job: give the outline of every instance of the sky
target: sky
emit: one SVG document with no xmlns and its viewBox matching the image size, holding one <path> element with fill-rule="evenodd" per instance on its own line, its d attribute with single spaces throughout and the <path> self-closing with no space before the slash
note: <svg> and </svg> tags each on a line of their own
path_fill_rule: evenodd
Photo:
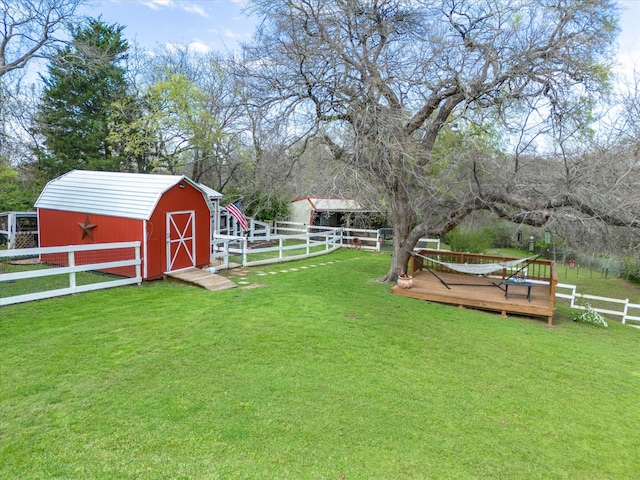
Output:
<svg viewBox="0 0 640 480">
<path fill-rule="evenodd" d="M 87 11 L 93 18 L 100 16 L 105 23 L 116 23 L 125 26 L 124 35 L 127 40 L 134 41 L 141 46 L 148 49 L 173 43 L 188 44 L 192 50 L 205 53 L 209 51 L 224 52 L 238 51 L 240 42 L 249 41 L 257 24 L 257 19 L 250 17 L 242 11 L 246 6 L 246 0 L 94 0 Z"/>
<path fill-rule="evenodd" d="M 87 13 L 94 17 L 101 16 L 102 20 L 108 23 L 117 23 L 125 26 L 124 34 L 127 40 L 134 41 L 144 48 L 153 49 L 158 46 L 174 43 L 187 44 L 195 51 L 238 52 L 240 42 L 249 41 L 258 22 L 257 18 L 248 16 L 243 11 L 246 6 L 246 0 L 94 0 Z M 631 71 L 634 65 L 640 70 L 640 0 L 622 0 L 618 2 L 622 8 L 621 21 L 622 32 L 619 41 L 619 51 L 618 60 L 625 71 Z"/>
</svg>

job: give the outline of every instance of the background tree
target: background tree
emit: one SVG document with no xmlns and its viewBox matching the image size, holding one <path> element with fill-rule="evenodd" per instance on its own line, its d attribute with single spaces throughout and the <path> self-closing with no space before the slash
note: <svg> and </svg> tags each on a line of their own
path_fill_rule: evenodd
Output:
<svg viewBox="0 0 640 480">
<path fill-rule="evenodd" d="M 5 0 L 0 3 L 0 164 L 0 201 L 3 205 L 0 210 L 27 210 L 31 208 L 41 186 L 27 166 L 31 161 L 33 156 L 32 149 L 37 143 L 35 138 L 29 134 L 29 126 L 33 113 L 34 98 L 38 96 L 37 88 L 27 74 L 32 70 L 29 66 L 40 59 L 49 59 L 68 38 L 69 24 L 78 23 L 77 8 L 84 4 L 85 0 L 50 0 L 46 1 L 20 0 Z"/>
<path fill-rule="evenodd" d="M 107 141 L 111 143 L 121 160 L 120 169 L 127 172 L 144 173 L 153 173 L 158 164 L 160 142 L 158 141 L 156 121 L 152 113 L 152 108 L 147 99 L 137 93 L 117 99 L 112 105 L 113 109 Z"/>
<path fill-rule="evenodd" d="M 123 69 L 120 65 L 126 55 L 128 44 L 122 37 L 123 26 L 105 24 L 98 20 L 90 20 L 87 26 L 80 27 L 75 31 L 71 44 L 58 52 L 49 64 L 48 76 L 42 76 L 44 87 L 41 104 L 37 114 L 35 131 L 44 137 L 44 148 L 38 151 L 40 170 L 46 179 L 50 179 L 75 168 L 103 170 L 119 170 L 122 159 L 113 148 L 113 143 L 109 141 L 110 126 L 116 101 L 121 100 L 126 96 L 127 86 Z"/>
<path fill-rule="evenodd" d="M 34 191 L 33 184 L 23 180 L 19 175 L 19 171 L 16 169 L 4 159 L 0 156 L 0 211 L 4 212 L 9 211 L 23 211 L 28 210 L 32 207 L 34 198 L 40 192 Z"/>
<path fill-rule="evenodd" d="M 143 100 L 143 115 L 131 124 L 133 130 L 146 133 L 140 136 L 138 141 L 127 132 L 124 139 L 128 147 L 135 146 L 142 153 L 146 151 L 151 153 L 151 165 L 154 171 L 164 171 L 173 174 L 186 169 L 187 165 L 200 156 L 200 148 L 206 148 L 204 137 L 211 124 L 203 109 L 204 93 L 183 74 L 173 73 L 151 85 L 146 91 Z M 120 130 L 128 124 L 121 122 L 116 128 Z"/>
<path fill-rule="evenodd" d="M 245 146 L 241 124 L 242 104 L 238 99 L 239 93 L 235 78 L 229 72 L 225 59 L 216 54 L 203 54 L 189 50 L 188 46 L 175 44 L 169 47 L 156 51 L 138 87 L 138 105 L 142 113 L 132 124 L 116 125 L 112 138 L 124 147 L 126 152 L 135 152 L 138 157 L 147 152 L 150 166 L 157 170 L 183 173 L 218 190 L 222 190 L 236 181 L 236 172 L 247 161 L 243 151 Z M 128 116 L 128 108 L 122 104 L 118 115 Z"/>
<path fill-rule="evenodd" d="M 25 98 L 23 102 L 13 95 L 9 95 L 6 91 L 0 90 L 0 211 L 25 211 L 31 209 L 34 201 L 38 194 L 40 186 L 22 166 L 22 162 L 30 158 L 30 138 L 27 134 L 26 126 L 24 122 L 28 121 L 31 103 Z"/>
<path fill-rule="evenodd" d="M 67 28 L 76 18 L 75 13 L 79 6 L 85 4 L 87 0 L 4 0 L 0 5 L 0 16 L 1 20 L 0 29 L 0 77 L 14 70 L 24 68 L 29 61 L 35 58 L 50 58 L 55 52 L 58 45 L 62 41 Z"/>
<path fill-rule="evenodd" d="M 408 254 L 421 236 L 444 235 L 471 212 L 487 208 L 509 220 L 537 225 L 548 222 L 553 208 L 597 209 L 605 205 L 585 204 L 587 197 L 576 197 L 562 185 L 548 186 L 550 182 L 535 178 L 540 169 L 531 170 L 499 156 L 450 156 L 445 165 L 433 155 L 441 131 L 460 115 L 469 116 L 476 125 L 488 110 L 498 119 L 538 99 L 538 113 L 544 116 L 561 111 L 561 98 L 593 94 L 604 87 L 616 26 L 616 11 L 609 0 L 578 0 L 562 2 L 543 0 L 520 2 L 450 0 L 415 2 L 396 0 L 301 0 L 253 0 L 254 11 L 265 18 L 258 29 L 254 43 L 245 50 L 248 72 L 253 77 L 254 95 L 270 108 L 270 116 L 294 115 L 325 142 L 326 148 L 352 170 L 359 172 L 360 180 L 377 186 L 389 208 L 394 229 L 394 253 L 386 280 L 394 280 L 405 267 Z"/>
</svg>

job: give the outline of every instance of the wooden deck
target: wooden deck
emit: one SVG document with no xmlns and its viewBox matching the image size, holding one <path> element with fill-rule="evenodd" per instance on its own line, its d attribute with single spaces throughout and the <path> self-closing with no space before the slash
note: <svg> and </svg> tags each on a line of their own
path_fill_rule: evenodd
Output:
<svg viewBox="0 0 640 480">
<path fill-rule="evenodd" d="M 549 285 L 536 284 L 531 290 L 531 301 L 527 301 L 527 288 L 522 286 L 510 286 L 508 300 L 505 296 L 504 286 L 495 286 L 501 283 L 501 277 L 496 279 L 459 274 L 440 272 L 435 273 L 450 286 L 449 290 L 429 271 L 422 270 L 413 273 L 413 287 L 409 289 L 403 289 L 396 285 L 392 287 L 392 293 L 397 295 L 461 307 L 466 307 L 495 312 L 499 312 L 504 317 L 510 314 L 531 317 L 542 317 L 546 319 L 548 325 L 552 325 L 555 303 L 555 298 L 551 298 L 551 289 Z"/>
</svg>

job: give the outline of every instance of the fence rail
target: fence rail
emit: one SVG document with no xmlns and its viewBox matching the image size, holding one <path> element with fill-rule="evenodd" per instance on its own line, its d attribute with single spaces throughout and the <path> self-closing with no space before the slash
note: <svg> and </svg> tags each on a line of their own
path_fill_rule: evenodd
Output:
<svg viewBox="0 0 640 480">
<path fill-rule="evenodd" d="M 329 231 L 318 233 L 310 233 L 294 236 L 301 243 L 285 245 L 286 242 L 292 240 L 290 236 L 280 236 L 275 239 L 272 237 L 272 241 L 277 240 L 278 244 L 271 247 L 264 248 L 254 251 L 256 252 L 246 250 L 242 253 L 245 266 L 255 266 L 278 262 L 302 259 L 324 254 L 334 251 L 342 247 L 343 237 L 343 229 L 333 229 Z M 261 255 L 273 255 L 269 258 L 250 260 L 248 258 L 252 253 L 255 258 Z M 293 253 L 298 251 L 302 252 L 297 254 Z"/>
<path fill-rule="evenodd" d="M 0 306 L 125 285 L 142 283 L 141 270 L 140 242 L 121 242 L 117 243 L 0 250 L 0 289 L 4 293 L 7 289 L 2 287 L 18 281 L 55 276 L 68 276 L 68 286 L 8 296 L 0 298 Z M 354 233 L 376 233 L 376 230 L 369 230 L 317 227 L 308 227 L 303 224 L 290 224 L 293 222 L 278 222 L 290 225 L 276 225 L 275 232 L 289 232 L 289 234 L 271 235 L 267 238 L 276 244 L 265 248 L 249 249 L 247 237 L 219 235 L 211 241 L 211 257 L 218 262 L 216 268 L 226 269 L 230 267 L 229 256 L 234 255 L 240 256 L 242 266 L 254 266 L 306 258 L 324 254 L 349 245 Z M 581 309 L 587 308 L 577 303 L 578 299 L 591 300 L 623 306 L 621 310 L 614 310 L 610 308 L 592 307 L 597 312 L 621 317 L 623 325 L 629 322 L 640 322 L 640 304 L 631 303 L 628 298 L 623 300 L 578 293 L 576 285 L 557 283 L 554 297 L 570 300 L 570 308 Z M 121 275 L 114 280 L 78 285 L 76 274 L 83 272 L 102 272 L 110 273 L 123 268 L 134 269 L 135 275 Z M 92 252 L 113 251 L 129 249 L 133 258 L 90 261 L 81 258 L 83 254 Z M 26 258 L 37 258 L 43 262 L 28 270 L 4 272 L 8 259 Z M 57 254 L 63 254 L 63 259 L 48 264 L 46 260 Z M 377 237 L 356 237 L 371 239 L 379 246 L 380 242 Z M 315 232 L 306 232 L 303 228 L 313 228 Z M 421 239 L 427 241 L 440 242 L 436 239 Z M 369 248 L 366 249 L 375 250 L 372 244 Z M 569 293 L 558 291 L 567 289 Z"/>
<path fill-rule="evenodd" d="M 570 308 L 583 310 L 587 307 L 576 302 L 580 299 L 591 300 L 618 305 L 623 305 L 622 310 L 613 310 L 610 308 L 604 308 L 596 306 L 590 306 L 595 311 L 604 314 L 618 316 L 622 318 L 622 323 L 633 322 L 640 322 L 640 315 L 631 315 L 630 310 L 638 310 L 640 313 L 640 304 L 631 303 L 628 299 L 620 299 L 577 293 L 577 286 L 569 284 L 559 284 L 556 285 L 556 298 L 561 298 L 570 300 Z M 570 290 L 570 293 L 560 293 L 558 289 Z"/>
<path fill-rule="evenodd" d="M 362 229 L 347 227 L 341 227 L 344 233 L 343 238 L 343 246 L 356 247 L 365 250 L 380 252 L 385 244 L 392 242 L 392 229 L 385 228 L 379 229 Z M 276 221 L 274 224 L 274 230 L 276 234 L 285 235 L 293 235 L 334 230 L 336 227 L 328 227 L 304 224 L 304 223 L 284 221 Z M 440 239 L 426 238 L 421 238 L 416 245 L 416 249 L 432 247 L 436 249 L 440 249 Z"/>
<path fill-rule="evenodd" d="M 328 253 L 342 247 L 343 241 L 343 230 L 339 227 L 320 232 L 308 233 L 300 233 L 288 235 L 272 235 L 267 239 L 273 245 L 259 248 L 249 248 L 250 238 L 224 235 L 216 235 L 211 244 L 211 257 L 216 263 L 215 267 L 220 269 L 229 268 L 231 263 L 229 259 L 233 255 L 239 257 L 237 264 L 244 266 L 254 266 L 306 258 Z"/>
<path fill-rule="evenodd" d="M 68 276 L 68 286 L 60 288 L 53 288 L 49 285 L 40 291 L 16 294 L 0 298 L 0 306 L 2 306 L 65 295 L 132 284 L 140 284 L 142 280 L 141 271 L 140 242 L 118 242 L 120 243 L 81 245 L 5 250 L 0 252 L 0 259 L 3 263 L 3 270 L 12 266 L 18 271 L 0 273 L 0 283 L 3 293 L 11 290 L 5 286 L 19 281 L 37 279 L 53 276 Z M 84 284 L 79 284 L 77 274 L 83 272 L 98 272 L 118 276 L 114 280 L 100 281 Z M 14 263 L 9 262 L 5 265 L 8 259 L 17 259 L 20 258 L 34 258 L 41 261 L 22 270 Z M 94 260 L 97 252 L 108 252 L 106 256 L 113 254 L 120 256 L 125 256 L 125 251 L 129 252 L 126 259 Z M 125 269 L 133 269 L 131 274 L 117 275 L 115 272 Z"/>
<path fill-rule="evenodd" d="M 625 303 L 625 307 L 622 322 L 624 324 L 626 324 L 626 321 L 640 322 L 640 304 Z M 632 309 L 633 310 L 637 310 L 639 315 L 630 315 L 628 311 Z M 639 328 L 640 328 L 640 325 L 632 325 Z"/>
</svg>

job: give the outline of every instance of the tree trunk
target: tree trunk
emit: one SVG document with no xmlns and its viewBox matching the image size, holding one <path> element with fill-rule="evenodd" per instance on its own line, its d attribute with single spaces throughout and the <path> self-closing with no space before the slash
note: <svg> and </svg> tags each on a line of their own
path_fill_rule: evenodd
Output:
<svg viewBox="0 0 640 480">
<path fill-rule="evenodd" d="M 196 182 L 202 182 L 203 164 L 202 166 L 203 161 L 200 153 L 200 149 L 195 148 L 193 152 L 193 158 L 192 173 L 191 178 Z"/>
<path fill-rule="evenodd" d="M 396 193 L 392 201 L 392 208 L 393 240 L 393 253 L 389 271 L 382 279 L 383 282 L 395 282 L 400 274 L 406 272 L 409 255 L 413 248 L 411 232 L 414 218 L 406 192 L 402 191 Z"/>
</svg>

